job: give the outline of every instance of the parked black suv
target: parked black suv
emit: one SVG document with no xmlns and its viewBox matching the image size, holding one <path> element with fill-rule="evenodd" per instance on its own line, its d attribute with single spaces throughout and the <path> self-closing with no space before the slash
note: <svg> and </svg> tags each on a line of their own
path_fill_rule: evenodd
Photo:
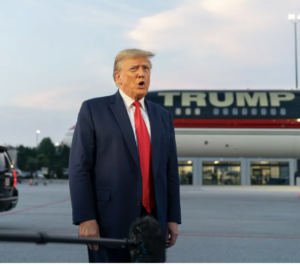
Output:
<svg viewBox="0 0 300 265">
<path fill-rule="evenodd" d="M 15 207 L 18 201 L 18 190 L 16 189 L 17 179 L 17 174 L 12 165 L 11 160 L 7 152 L 7 148 L 5 147 L 0 146 L 0 212 L 5 211 L 7 211 Z"/>
</svg>

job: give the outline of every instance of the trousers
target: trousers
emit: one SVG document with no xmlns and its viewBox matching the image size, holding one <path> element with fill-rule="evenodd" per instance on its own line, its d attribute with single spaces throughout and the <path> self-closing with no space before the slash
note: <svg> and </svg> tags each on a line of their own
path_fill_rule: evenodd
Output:
<svg viewBox="0 0 300 265">
<path fill-rule="evenodd" d="M 98 247 L 98 251 L 90 250 L 88 247 L 88 253 L 89 263 L 130 263 L 130 254 L 128 249 L 114 249 L 103 247 Z M 149 214 L 143 206 L 141 208 L 141 212 L 140 217 L 142 217 Z M 155 206 L 151 213 L 152 216 L 157 219 L 157 213 L 156 208 Z"/>
</svg>

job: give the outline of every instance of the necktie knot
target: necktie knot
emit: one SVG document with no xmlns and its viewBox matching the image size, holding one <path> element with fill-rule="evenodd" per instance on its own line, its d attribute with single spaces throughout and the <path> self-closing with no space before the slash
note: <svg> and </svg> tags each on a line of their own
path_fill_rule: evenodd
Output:
<svg viewBox="0 0 300 265">
<path fill-rule="evenodd" d="M 141 105 L 142 104 L 138 101 L 134 101 L 136 102 L 133 102 L 133 105 L 136 107 L 140 107 Z"/>
</svg>

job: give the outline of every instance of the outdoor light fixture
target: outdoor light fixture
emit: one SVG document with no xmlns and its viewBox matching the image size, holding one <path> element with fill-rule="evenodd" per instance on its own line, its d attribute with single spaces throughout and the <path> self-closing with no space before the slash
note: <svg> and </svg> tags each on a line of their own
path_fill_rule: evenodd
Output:
<svg viewBox="0 0 300 265">
<path fill-rule="evenodd" d="M 288 19 L 292 21 L 296 19 L 296 15 L 294 14 L 289 14 L 288 17 Z"/>
<path fill-rule="evenodd" d="M 38 137 L 41 132 L 40 130 L 36 130 L 36 144 L 38 149 L 39 141 Z"/>
<path fill-rule="evenodd" d="M 290 14 L 289 13 L 288 18 L 294 25 L 295 44 L 295 68 L 296 84 L 296 89 L 298 89 L 298 67 L 297 45 L 297 24 L 300 20 L 300 13 L 298 16 L 295 14 Z"/>
<path fill-rule="evenodd" d="M 56 142 L 55 145 L 56 147 L 60 146 L 60 143 Z"/>
<path fill-rule="evenodd" d="M 288 17 L 289 20 L 293 21 L 300 20 L 300 13 L 298 16 L 295 14 L 289 14 Z"/>
</svg>

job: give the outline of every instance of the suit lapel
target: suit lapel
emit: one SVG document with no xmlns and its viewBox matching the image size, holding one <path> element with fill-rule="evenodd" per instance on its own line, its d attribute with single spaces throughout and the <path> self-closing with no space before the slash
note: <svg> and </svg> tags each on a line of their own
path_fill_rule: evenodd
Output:
<svg viewBox="0 0 300 265">
<path fill-rule="evenodd" d="M 112 101 L 111 99 L 110 107 L 118 123 L 133 158 L 140 170 L 139 156 L 137 147 L 132 127 L 124 102 L 118 90 L 116 94 L 112 96 Z"/>
<path fill-rule="evenodd" d="M 147 111 L 149 118 L 151 130 L 151 137 L 152 157 L 152 163 L 153 175 L 154 177 L 158 168 L 160 153 L 160 148 L 161 134 L 160 136 L 161 129 L 158 115 L 155 110 L 150 104 L 149 101 L 145 99 L 145 103 Z"/>
</svg>

